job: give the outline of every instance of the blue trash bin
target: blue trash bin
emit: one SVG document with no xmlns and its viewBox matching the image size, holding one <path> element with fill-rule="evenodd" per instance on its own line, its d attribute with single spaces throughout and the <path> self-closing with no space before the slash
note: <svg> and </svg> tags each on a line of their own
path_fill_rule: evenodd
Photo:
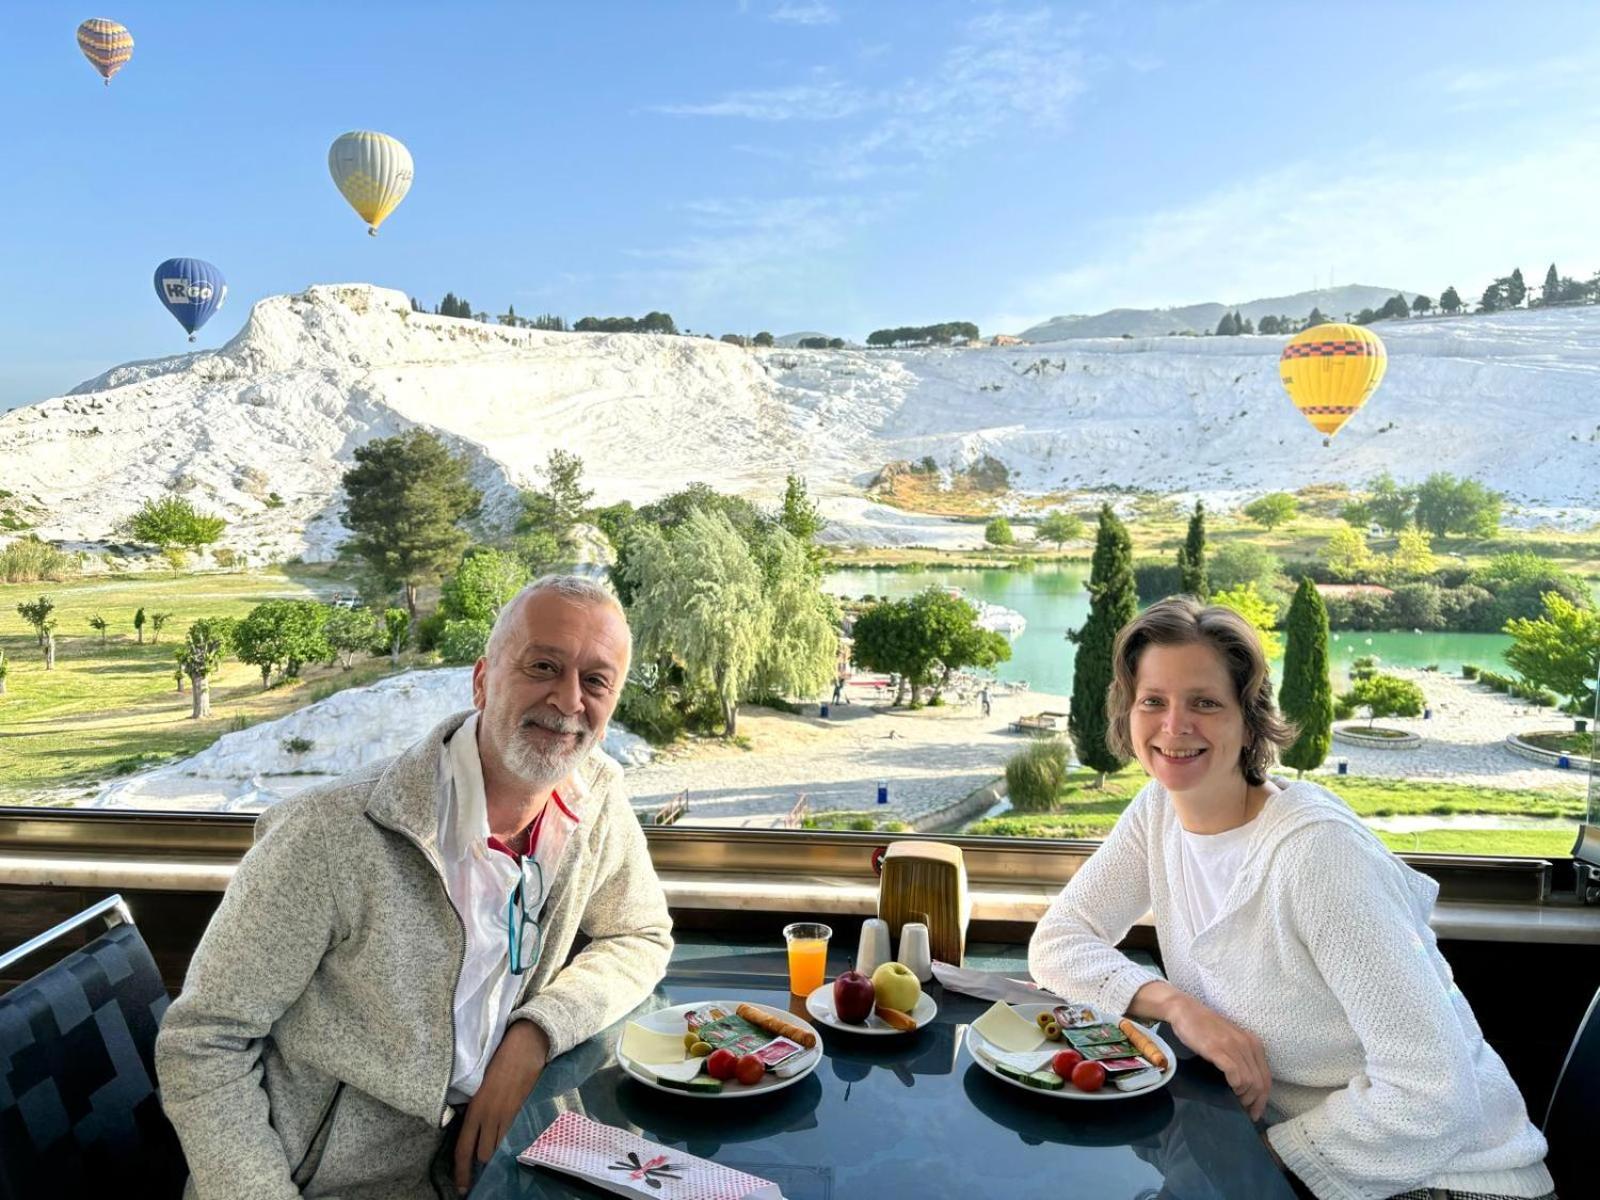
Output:
<svg viewBox="0 0 1600 1200">
<path fill-rule="evenodd" d="M 1343 758 L 1339 758 L 1336 763 L 1336 771 L 1339 776 L 1347 776 L 1349 763 L 1347 759 Z"/>
<path fill-rule="evenodd" d="M 888 786 L 887 781 L 880 780 L 877 786 L 876 800 L 877 804 L 884 805 L 888 804 Z"/>
<path fill-rule="evenodd" d="M 819 705 L 820 711 L 820 717 L 823 719 L 829 719 L 830 707 L 826 702 Z"/>
<path fill-rule="evenodd" d="M 1569 756 L 1565 754 L 1558 755 L 1557 765 L 1559 769 L 1571 769 L 1571 760 Z"/>
<path fill-rule="evenodd" d="M 1431 707 L 1424 707 L 1423 719 L 1427 720 L 1431 719 Z"/>
</svg>

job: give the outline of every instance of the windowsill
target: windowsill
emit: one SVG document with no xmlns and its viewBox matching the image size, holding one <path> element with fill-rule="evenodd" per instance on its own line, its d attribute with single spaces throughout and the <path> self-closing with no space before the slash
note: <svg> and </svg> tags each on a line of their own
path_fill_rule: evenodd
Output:
<svg viewBox="0 0 1600 1200">
<path fill-rule="evenodd" d="M 877 907 L 877 885 L 853 878 L 663 871 L 660 878 L 672 909 L 757 911 L 847 917 L 875 915 Z M 237 860 L 205 860 L 184 862 L 120 860 L 15 852 L 0 856 L 0 885 L 141 891 L 222 892 L 237 866 Z M 1436 907 L 1431 924 L 1440 939 L 1491 942 L 1600 943 L 1600 908 L 1442 900 Z M 1056 886 L 1024 885 L 1004 889 L 979 885 L 970 889 L 974 921 L 1037 923 L 1060 888 Z M 1149 926 L 1148 914 L 1138 924 Z"/>
</svg>

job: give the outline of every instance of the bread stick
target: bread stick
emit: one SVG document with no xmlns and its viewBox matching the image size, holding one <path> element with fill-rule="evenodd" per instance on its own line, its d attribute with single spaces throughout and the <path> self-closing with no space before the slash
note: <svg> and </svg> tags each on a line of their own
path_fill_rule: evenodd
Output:
<svg viewBox="0 0 1600 1200">
<path fill-rule="evenodd" d="M 1138 1052 L 1143 1057 L 1157 1069 L 1163 1071 L 1167 1069 L 1168 1061 L 1152 1039 L 1141 1030 L 1130 1020 L 1125 1018 L 1120 1021 L 1118 1026 Z"/>
<path fill-rule="evenodd" d="M 777 1036 L 785 1037 L 808 1049 L 815 1048 L 817 1038 L 809 1030 L 762 1011 L 747 1003 L 742 1003 L 737 1006 L 737 1015 L 753 1025 Z"/>
</svg>

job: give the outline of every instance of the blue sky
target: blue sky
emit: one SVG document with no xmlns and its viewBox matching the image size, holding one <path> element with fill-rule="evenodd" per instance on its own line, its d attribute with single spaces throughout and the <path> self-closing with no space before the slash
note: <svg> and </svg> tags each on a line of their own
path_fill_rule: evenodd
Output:
<svg viewBox="0 0 1600 1200">
<path fill-rule="evenodd" d="M 8 3 L 0 102 L 6 125 L 0 240 L 0 409 L 52 395 L 117 363 L 186 349 L 182 332 L 155 300 L 151 271 L 166 256 L 208 258 L 230 279 L 229 303 L 200 334 L 202 348 L 231 338 L 257 299 L 319 282 L 367 281 L 406 290 L 431 306 L 448 288 L 493 313 L 630 314 L 663 308 L 697 332 L 818 330 L 857 338 L 880 326 L 971 318 L 987 332 L 1013 330 L 1060 313 L 1285 294 L 1333 281 L 1473 294 L 1516 264 L 1536 284 L 1550 261 L 1583 278 L 1600 266 L 1594 230 L 1600 170 L 1600 28 L 1589 5 L 1128 3 L 1095 5 L 793 0 L 603 3 L 123 2 L 102 9 L 134 33 L 135 57 L 106 90 L 72 38 L 82 13 L 57 3 Z M 325 169 L 328 142 L 348 128 L 382 129 L 407 143 L 418 169 L 412 193 L 374 240 L 336 193 Z"/>
</svg>

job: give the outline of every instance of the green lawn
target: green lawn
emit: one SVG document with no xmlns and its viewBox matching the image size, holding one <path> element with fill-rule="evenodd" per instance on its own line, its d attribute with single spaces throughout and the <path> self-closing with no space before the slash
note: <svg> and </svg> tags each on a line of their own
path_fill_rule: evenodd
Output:
<svg viewBox="0 0 1600 1200">
<path fill-rule="evenodd" d="M 307 598 L 337 588 L 338 580 L 310 568 L 301 571 L 171 576 L 166 573 L 0 586 L 0 643 L 10 665 L 7 694 L 0 697 L 0 803 L 63 802 L 71 791 L 167 758 L 195 753 L 229 730 L 283 715 L 344 687 L 371 682 L 389 671 L 388 659 L 367 659 L 350 672 L 319 666 L 306 667 L 299 681 L 263 692 L 256 668 L 235 662 L 225 664 L 212 687 L 212 719 L 191 721 L 191 696 L 175 692 L 173 651 L 191 622 L 202 617 L 244 617 L 256 603 L 269 598 Z M 45 594 L 56 602 L 56 669 L 47 673 L 33 632 L 16 611 L 16 604 Z M 157 645 L 147 624 L 144 645 L 138 645 L 131 620 L 137 607 L 173 613 Z M 107 645 L 86 623 L 97 612 L 109 621 Z"/>
<path fill-rule="evenodd" d="M 1481 788 L 1465 785 L 1351 776 L 1319 779 L 1363 817 L 1410 815 L 1513 815 L 1550 818 L 1551 829 L 1483 830 L 1426 829 L 1415 833 L 1379 833 L 1392 848 L 1410 851 L 1566 856 L 1575 840 L 1572 824 L 1582 820 L 1587 806 L 1583 793 Z M 1148 778 L 1136 764 L 1131 764 L 1096 790 L 1093 772 L 1076 771 L 1064 785 L 1053 810 L 1047 813 L 1008 814 L 975 822 L 964 831 L 976 835 L 1055 838 L 1102 838 Z"/>
</svg>

